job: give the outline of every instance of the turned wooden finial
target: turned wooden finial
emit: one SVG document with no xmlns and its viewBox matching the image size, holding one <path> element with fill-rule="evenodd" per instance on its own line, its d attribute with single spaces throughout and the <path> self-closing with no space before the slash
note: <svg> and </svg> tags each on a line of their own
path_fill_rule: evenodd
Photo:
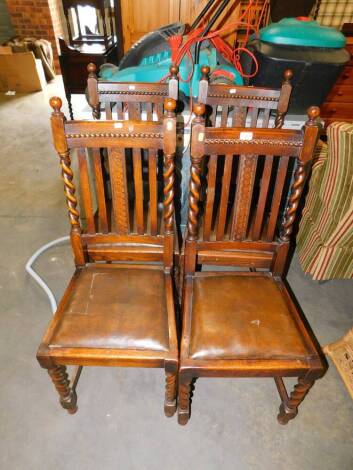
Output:
<svg viewBox="0 0 353 470">
<path fill-rule="evenodd" d="M 179 71 L 179 67 L 177 65 L 173 64 L 172 64 L 169 69 L 171 77 L 173 78 L 177 78 Z"/>
<path fill-rule="evenodd" d="M 95 64 L 93 63 L 89 63 L 87 66 L 87 70 L 90 75 L 93 74 L 95 75 L 97 70 L 97 68 Z"/>
<path fill-rule="evenodd" d="M 209 78 L 210 71 L 210 67 L 205 65 L 201 67 L 201 71 L 202 75 L 201 79 L 204 80 L 208 80 Z"/>
<path fill-rule="evenodd" d="M 164 101 L 164 108 L 166 112 L 168 117 L 172 117 L 176 108 L 176 100 L 172 98 L 166 98 Z"/>
<path fill-rule="evenodd" d="M 293 77 L 293 73 L 291 69 L 287 69 L 287 71 L 286 69 L 283 75 L 284 79 L 285 82 L 289 82 L 292 78 Z"/>
<path fill-rule="evenodd" d="M 306 125 L 313 126 L 318 124 L 318 119 L 320 116 L 320 108 L 317 106 L 312 106 L 308 108 L 307 113 L 309 119 L 306 123 Z"/>
<path fill-rule="evenodd" d="M 195 103 L 193 107 L 193 112 L 195 113 L 196 117 L 196 119 L 195 120 L 199 122 L 201 121 L 203 116 L 205 112 L 205 105 L 201 103 Z"/>
<path fill-rule="evenodd" d="M 55 96 L 50 98 L 49 103 L 53 110 L 55 114 L 57 114 L 61 113 L 62 101 L 59 97 L 55 97 Z"/>
</svg>

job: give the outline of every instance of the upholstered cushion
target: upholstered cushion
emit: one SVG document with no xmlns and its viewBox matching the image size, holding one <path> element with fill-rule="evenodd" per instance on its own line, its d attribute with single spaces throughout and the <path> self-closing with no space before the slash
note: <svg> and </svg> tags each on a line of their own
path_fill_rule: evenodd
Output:
<svg viewBox="0 0 353 470">
<path fill-rule="evenodd" d="M 353 139 L 353 124 L 341 122 L 334 122 L 327 128 L 328 146 L 322 145 L 317 160 L 314 164 L 308 193 L 297 237 L 297 249 L 301 265 L 304 271 L 311 274 L 314 279 L 321 280 L 337 278 L 351 279 L 353 275 L 353 161 L 352 157 Z"/>
<path fill-rule="evenodd" d="M 208 275 L 204 277 L 195 277 L 194 282 L 190 350 L 189 354 L 194 359 L 233 359 L 246 358 L 253 359 L 260 358 L 287 359 L 303 358 L 308 354 L 292 317 L 282 291 L 278 284 L 270 276 L 242 275 L 223 275 L 217 272 L 217 275 Z"/>
<path fill-rule="evenodd" d="M 163 270 L 104 267 L 90 266 L 81 270 L 75 280 L 68 298 L 63 308 L 62 316 L 53 334 L 49 344 L 49 348 L 71 347 L 94 348 L 108 348 L 165 351 L 169 349 L 168 330 L 168 324 L 165 295 L 164 276 Z"/>
</svg>

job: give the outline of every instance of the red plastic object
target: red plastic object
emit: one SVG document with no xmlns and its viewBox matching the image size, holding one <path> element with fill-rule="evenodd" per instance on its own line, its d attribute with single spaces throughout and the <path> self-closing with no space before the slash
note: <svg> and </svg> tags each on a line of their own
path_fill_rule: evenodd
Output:
<svg viewBox="0 0 353 470">
<path fill-rule="evenodd" d="M 295 18 L 297 19 L 296 20 L 300 21 L 307 22 L 311 21 L 311 18 L 309 17 L 303 16 L 299 16 Z"/>
<path fill-rule="evenodd" d="M 171 52 L 171 59 L 172 63 L 176 63 L 176 62 L 178 55 L 179 49 L 182 43 L 183 39 L 184 38 L 180 35 L 175 35 L 170 37 L 169 36 L 168 41 L 170 46 Z"/>
<path fill-rule="evenodd" d="M 216 70 L 212 72 L 212 76 L 216 77 L 219 76 L 223 76 L 229 78 L 232 82 L 234 79 L 234 74 L 227 70 L 219 69 Z"/>
<path fill-rule="evenodd" d="M 214 46 L 222 56 L 226 58 L 229 62 L 232 62 L 233 53 L 233 49 L 222 39 L 218 36 L 216 36 L 211 38 L 211 41 Z"/>
</svg>

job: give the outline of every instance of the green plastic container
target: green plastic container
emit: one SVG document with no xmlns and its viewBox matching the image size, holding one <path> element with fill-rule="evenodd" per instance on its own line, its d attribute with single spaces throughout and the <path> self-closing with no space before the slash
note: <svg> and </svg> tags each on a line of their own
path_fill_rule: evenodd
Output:
<svg viewBox="0 0 353 470">
<path fill-rule="evenodd" d="M 346 43 L 344 35 L 335 29 L 330 27 L 319 25 L 317 22 L 306 17 L 300 17 L 296 18 L 285 18 L 277 23 L 273 23 L 266 27 L 260 30 L 260 40 L 264 42 L 280 45 L 326 48 L 335 48 L 339 49 L 344 47 Z"/>
</svg>

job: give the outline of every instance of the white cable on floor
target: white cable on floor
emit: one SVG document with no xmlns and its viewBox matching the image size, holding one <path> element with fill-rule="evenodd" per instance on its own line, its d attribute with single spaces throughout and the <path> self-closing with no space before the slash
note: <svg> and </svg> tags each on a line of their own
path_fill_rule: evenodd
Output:
<svg viewBox="0 0 353 470">
<path fill-rule="evenodd" d="M 51 308 L 53 315 L 56 311 L 57 307 L 57 303 L 54 294 L 48 286 L 44 281 L 35 271 L 32 267 L 32 265 L 39 256 L 44 252 L 50 248 L 54 246 L 67 241 L 70 240 L 70 236 L 65 236 L 54 240 L 44 245 L 37 250 L 30 258 L 27 262 L 25 266 L 25 270 L 42 288 L 45 292 L 48 297 L 50 302 Z"/>
</svg>

